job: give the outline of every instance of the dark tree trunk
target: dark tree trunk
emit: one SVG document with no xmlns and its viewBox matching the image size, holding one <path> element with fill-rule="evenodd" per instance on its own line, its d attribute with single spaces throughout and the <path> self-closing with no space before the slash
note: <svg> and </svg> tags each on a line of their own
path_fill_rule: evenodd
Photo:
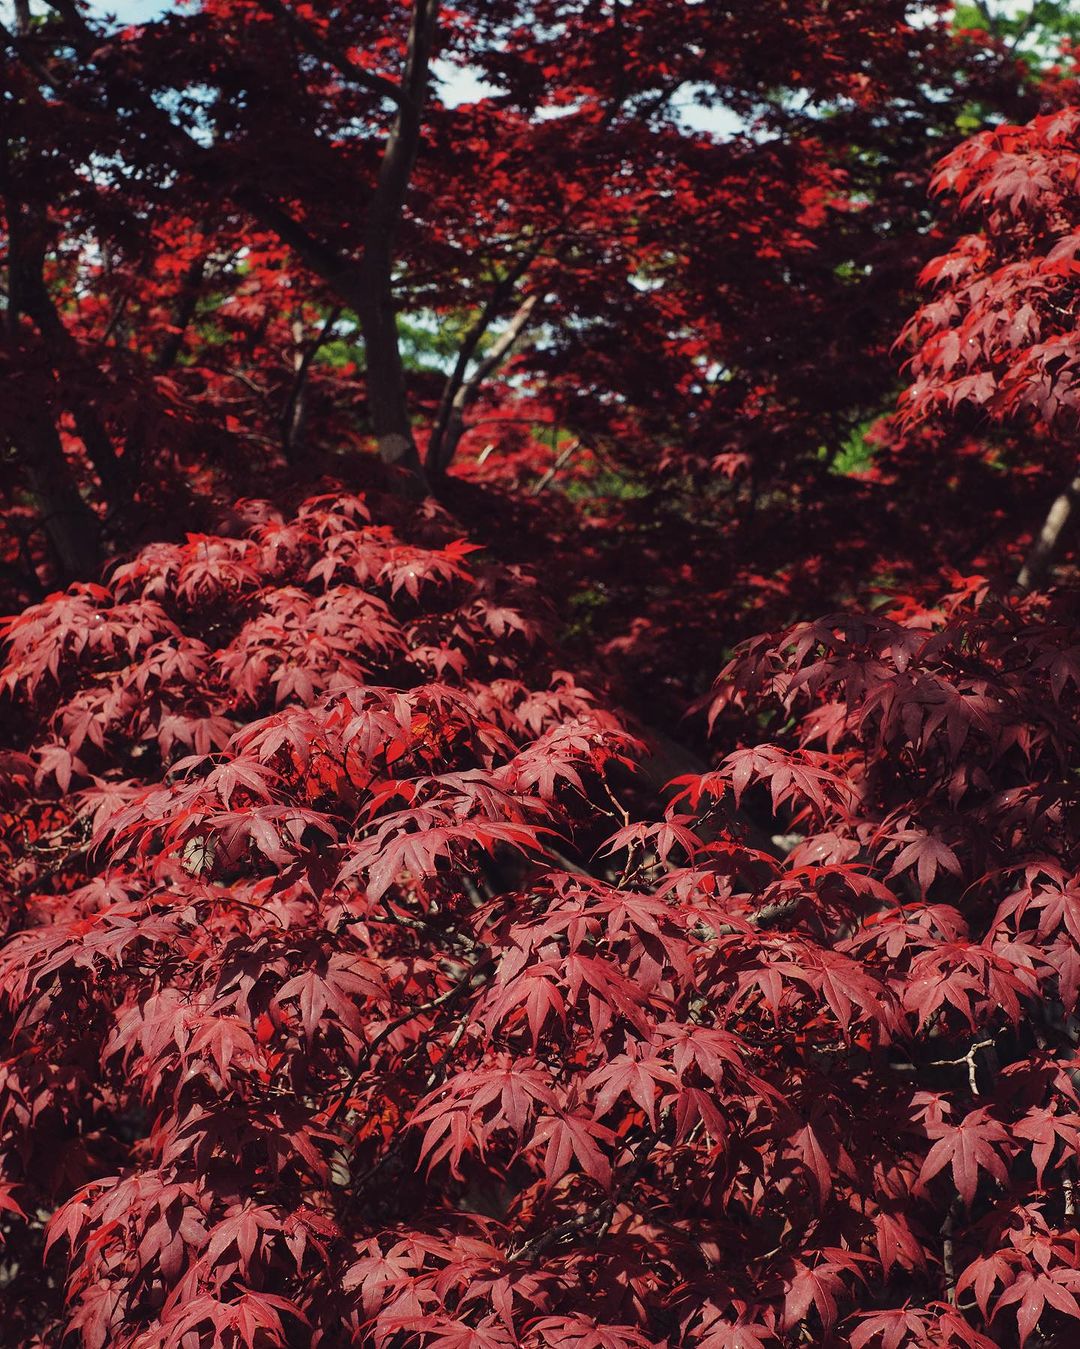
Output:
<svg viewBox="0 0 1080 1349">
<path fill-rule="evenodd" d="M 22 470 L 25 487 L 37 510 L 59 572 L 66 579 L 94 574 L 100 562 L 100 529 L 98 519 L 81 494 L 64 453 L 54 417 L 54 400 L 43 394 L 55 383 L 51 371 L 41 370 L 41 380 L 24 379 L 22 401 L 8 427 L 8 435 Z M 3 337 L 13 354 L 24 354 L 23 314 L 33 319 L 35 302 L 40 306 L 42 293 L 51 306 L 44 280 L 44 244 L 40 219 L 22 203 L 11 167 L 12 145 L 0 140 L 0 189 L 3 193 L 8 236 L 7 303 Z M 29 10 L 24 4 L 16 9 L 20 34 L 29 25 Z"/>
<path fill-rule="evenodd" d="M 392 276 L 394 239 L 419 146 L 431 55 L 437 24 L 439 0 L 414 0 L 407 55 L 397 112 L 381 160 L 378 181 L 368 209 L 355 303 L 364 341 L 369 412 L 380 456 L 387 463 L 404 468 L 426 489 L 426 478 L 412 432 L 397 328 Z"/>
<path fill-rule="evenodd" d="M 23 413 L 15 444 L 29 493 L 39 514 L 58 567 L 65 580 L 94 575 L 100 563 L 100 529 L 97 517 L 78 491 L 63 452 L 57 431 L 46 409 L 27 406 Z"/>
</svg>

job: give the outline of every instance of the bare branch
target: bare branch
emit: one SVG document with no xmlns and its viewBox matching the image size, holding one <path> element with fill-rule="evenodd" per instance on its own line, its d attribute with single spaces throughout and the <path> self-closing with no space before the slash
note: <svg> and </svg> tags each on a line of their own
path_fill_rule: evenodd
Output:
<svg viewBox="0 0 1080 1349">
<path fill-rule="evenodd" d="M 467 377 L 461 370 L 462 362 L 460 354 L 458 365 L 445 390 L 443 401 L 445 405 L 447 391 L 452 388 L 456 378 L 457 386 L 447 408 L 441 405 L 428 462 L 428 468 L 438 472 L 445 471 L 452 460 L 465 429 L 464 414 L 469 403 L 484 382 L 502 363 L 510 353 L 532 318 L 540 298 L 534 294 L 525 298 L 488 352 Z"/>
<path fill-rule="evenodd" d="M 560 470 L 581 447 L 580 439 L 575 439 L 561 452 L 548 470 L 539 478 L 530 491 L 529 495 L 535 497 L 545 490 L 555 478 Z"/>
<path fill-rule="evenodd" d="M 1077 474 L 1054 501 L 1017 577 L 1016 584 L 1019 589 L 1025 591 L 1032 589 L 1044 578 L 1058 550 L 1065 530 L 1080 497 L 1080 474 Z"/>
<path fill-rule="evenodd" d="M 328 341 L 341 314 L 341 306 L 336 306 L 331 310 L 314 339 L 304 346 L 295 367 L 294 376 L 287 401 L 281 417 L 282 435 L 282 448 L 287 458 L 292 455 L 304 418 L 304 393 L 310 368 L 317 354 Z"/>
<path fill-rule="evenodd" d="M 436 472 L 446 469 L 453 456 L 453 452 L 446 453 L 444 446 L 456 396 L 466 380 L 468 367 L 482 338 L 519 281 L 539 255 L 546 237 L 541 235 L 496 284 L 479 314 L 465 334 L 452 371 L 443 389 L 428 449 L 428 470 Z"/>
</svg>

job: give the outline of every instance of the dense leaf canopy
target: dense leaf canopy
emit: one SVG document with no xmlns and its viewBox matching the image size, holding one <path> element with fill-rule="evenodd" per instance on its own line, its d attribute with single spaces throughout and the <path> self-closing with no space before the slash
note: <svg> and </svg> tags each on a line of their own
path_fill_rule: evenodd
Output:
<svg viewBox="0 0 1080 1349">
<path fill-rule="evenodd" d="M 433 0 L 387 5 L 205 0 L 126 27 L 68 0 L 18 0 L 4 22 L 0 184 L 3 345 L 0 696 L 0 1343 L 23 1349 L 684 1349 L 1065 1349 L 1080 1334 L 1080 632 L 1075 534 L 1080 117 L 1069 6 L 1039 2 L 1027 14 L 907 3 Z"/>
</svg>

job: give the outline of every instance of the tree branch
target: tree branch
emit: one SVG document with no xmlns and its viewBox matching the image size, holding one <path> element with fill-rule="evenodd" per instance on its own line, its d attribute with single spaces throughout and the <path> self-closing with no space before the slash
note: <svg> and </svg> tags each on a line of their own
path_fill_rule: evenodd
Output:
<svg viewBox="0 0 1080 1349">
<path fill-rule="evenodd" d="M 403 90 L 393 81 L 369 71 L 352 61 L 345 52 L 337 50 L 296 13 L 279 0 L 262 0 L 263 5 L 286 25 L 289 31 L 308 52 L 332 67 L 346 80 L 356 84 L 379 96 L 391 99 L 399 108 L 404 99 Z"/>
<path fill-rule="evenodd" d="M 575 439 L 566 446 L 553 463 L 537 481 L 530 490 L 529 495 L 535 497 L 541 494 L 554 479 L 560 470 L 581 447 L 581 439 Z"/>
<path fill-rule="evenodd" d="M 240 185 L 229 192 L 236 204 L 247 210 L 281 238 L 284 243 L 295 250 L 301 261 L 337 291 L 354 308 L 357 297 L 355 284 L 349 285 L 354 266 L 352 260 L 313 236 L 303 224 L 270 197 L 257 189 Z M 217 186 L 211 155 L 187 129 L 179 124 L 144 91 L 139 90 L 139 111 L 162 137 L 177 158 L 174 169 L 185 169 L 208 184 Z M 81 56 L 89 60 L 96 40 L 94 33 L 70 0 L 46 0 L 70 24 L 72 40 Z M 109 116 L 110 110 L 100 105 L 97 110 Z"/>
<path fill-rule="evenodd" d="M 448 466 L 454 452 L 446 453 L 444 447 L 455 399 L 461 386 L 465 383 L 468 367 L 482 338 L 516 284 L 526 273 L 539 254 L 544 241 L 542 237 L 520 257 L 507 274 L 497 282 L 478 316 L 465 334 L 452 371 L 444 386 L 429 445 L 427 467 L 430 472 L 438 472 Z"/>
<path fill-rule="evenodd" d="M 1031 590 L 1044 578 L 1059 548 L 1067 525 L 1080 498 L 1080 474 L 1077 474 L 1054 501 L 1016 579 L 1016 586 L 1023 591 Z"/>
<path fill-rule="evenodd" d="M 208 257 L 204 254 L 196 258 L 186 270 L 181 282 L 174 319 L 171 329 L 154 359 L 154 368 L 159 373 L 164 373 L 171 369 L 182 349 L 185 334 L 197 308 L 200 287 L 204 279 Z"/>
<path fill-rule="evenodd" d="M 465 429 L 464 414 L 468 405 L 482 384 L 508 356 L 530 320 L 537 306 L 539 298 L 535 293 L 524 300 L 510 320 L 506 328 L 468 377 L 456 369 L 448 384 L 448 390 L 457 376 L 457 387 L 445 411 L 440 406 L 441 424 L 437 424 L 428 459 L 429 471 L 444 472 L 452 460 Z"/>
<path fill-rule="evenodd" d="M 421 137 L 422 114 L 439 11 L 439 0 L 415 0 L 397 111 L 380 163 L 377 184 L 368 206 L 362 259 L 359 264 L 312 235 L 292 214 L 256 187 L 230 187 L 232 199 L 272 230 L 358 314 L 365 347 L 368 405 L 381 459 L 407 469 L 421 488 L 427 484 L 411 430 L 392 288 L 393 241 Z M 140 110 L 191 172 L 217 188 L 213 158 L 188 130 L 178 124 L 144 91 L 139 98 Z M 96 36 L 71 0 L 47 0 L 51 7 L 66 19 L 79 52 L 90 60 Z"/>
<path fill-rule="evenodd" d="M 296 365 L 293 379 L 286 405 L 281 417 L 282 437 L 282 448 L 287 459 L 291 458 L 304 418 L 304 392 L 310 368 L 317 354 L 326 343 L 341 314 L 341 306 L 335 306 L 330 312 L 314 339 L 306 344 Z"/>
<path fill-rule="evenodd" d="M 974 0 L 975 7 L 986 24 L 988 32 L 995 38 L 1000 38 L 1000 26 L 998 17 L 991 10 L 986 0 Z"/>
<path fill-rule="evenodd" d="M 59 81 L 35 56 L 28 41 L 10 30 L 0 20 L 0 37 L 15 54 L 24 67 L 42 83 L 51 87 L 58 87 Z"/>
</svg>

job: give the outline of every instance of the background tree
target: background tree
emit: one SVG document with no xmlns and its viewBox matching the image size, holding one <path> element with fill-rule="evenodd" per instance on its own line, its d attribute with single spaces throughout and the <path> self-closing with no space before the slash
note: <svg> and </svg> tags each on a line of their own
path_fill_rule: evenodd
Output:
<svg viewBox="0 0 1080 1349">
<path fill-rule="evenodd" d="M 135 28 L 111 29 L 64 0 L 7 33 L 12 93 L 50 125 L 44 137 L 26 127 L 22 207 L 37 214 L 53 344 L 65 345 L 66 411 L 96 480 L 82 486 L 114 516 L 160 479 L 160 467 L 143 474 L 123 390 L 139 386 L 137 423 L 177 416 L 175 362 L 208 347 L 175 342 L 115 368 L 129 325 L 119 320 L 140 280 L 156 275 L 174 326 L 189 332 L 193 307 L 220 307 L 269 232 L 286 250 L 273 265 L 283 267 L 279 321 L 293 325 L 298 304 L 319 326 L 336 308 L 359 335 L 365 393 L 357 428 L 381 443 L 383 458 L 439 478 L 453 459 L 480 383 L 516 350 L 519 380 L 530 370 L 539 403 L 610 456 L 649 469 L 659 462 L 726 475 L 752 464 L 756 492 L 791 460 L 837 444 L 880 402 L 893 376 L 886 354 L 913 240 L 925 225 L 921 181 L 962 107 L 1015 104 L 1021 85 L 1016 61 L 930 25 L 912 26 L 900 0 L 852 15 L 811 2 L 764 21 L 753 7 L 719 15 L 706 6 L 548 4 L 524 27 L 514 4 L 457 7 L 440 18 L 433 6 L 296 11 L 279 4 L 210 4 Z M 459 334 L 452 358 L 413 378 L 409 397 L 392 311 L 432 320 Z M 478 103 L 448 107 L 429 86 L 435 47 L 440 75 L 464 61 L 484 92 Z M 694 131 L 687 102 L 727 109 L 731 134 Z M 70 331 L 92 294 L 107 317 L 95 333 Z M 847 371 L 857 384 L 823 399 L 822 369 Z M 341 425 L 307 422 L 311 438 L 340 450 Z M 171 275 L 153 257 L 165 238 L 186 257 Z M 630 323 L 637 337 L 631 352 L 610 336 Z M 254 384 L 274 390 L 281 373 L 254 373 Z M 50 172 L 28 171 L 51 145 Z M 312 363 L 288 358 L 305 383 Z M 168 457 L 176 427 L 157 439 Z M 213 290 L 204 270 L 217 258 Z"/>
</svg>

